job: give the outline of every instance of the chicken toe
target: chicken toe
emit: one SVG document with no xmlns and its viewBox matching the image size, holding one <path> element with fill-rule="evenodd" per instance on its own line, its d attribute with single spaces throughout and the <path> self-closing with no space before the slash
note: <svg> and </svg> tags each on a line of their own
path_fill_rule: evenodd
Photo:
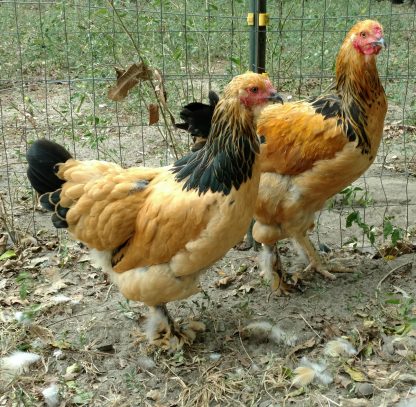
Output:
<svg viewBox="0 0 416 407">
<path fill-rule="evenodd" d="M 205 325 L 201 322 L 190 320 L 180 324 L 175 321 L 171 318 L 165 305 L 160 305 L 152 308 L 147 323 L 147 327 L 146 331 L 148 340 L 151 344 L 168 351 L 177 351 L 183 348 L 183 346 L 192 344 L 195 339 L 198 332 L 203 332 L 205 329 Z"/>
<path fill-rule="evenodd" d="M 355 271 L 338 263 L 334 262 L 329 262 L 325 264 L 323 264 L 320 262 L 317 264 L 311 262 L 305 269 L 304 272 L 314 271 L 319 273 L 325 277 L 329 279 L 333 280 L 337 277 L 331 273 L 350 273 Z"/>
</svg>

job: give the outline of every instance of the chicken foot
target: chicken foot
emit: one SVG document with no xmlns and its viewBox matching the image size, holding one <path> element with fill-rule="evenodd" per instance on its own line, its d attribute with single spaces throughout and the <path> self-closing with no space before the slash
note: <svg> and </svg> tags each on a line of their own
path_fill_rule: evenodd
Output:
<svg viewBox="0 0 416 407">
<path fill-rule="evenodd" d="M 264 279 L 270 283 L 272 291 L 278 295 L 288 295 L 290 292 L 292 287 L 283 280 L 282 266 L 279 253 L 277 245 L 269 245 L 263 244 L 263 250 L 260 256 L 260 265 Z"/>
<path fill-rule="evenodd" d="M 176 351 L 180 350 L 183 346 L 192 344 L 198 332 L 203 332 L 205 329 L 205 325 L 199 321 L 190 320 L 180 325 L 171 318 L 165 304 L 153 307 L 150 307 L 150 314 L 148 319 L 146 332 L 149 342 L 165 350 Z"/>
<path fill-rule="evenodd" d="M 319 273 L 325 277 L 332 280 L 336 278 L 333 273 L 346 273 L 354 271 L 334 262 L 332 263 L 323 264 L 320 256 L 314 247 L 309 237 L 305 235 L 301 236 L 296 236 L 296 241 L 305 252 L 307 254 L 309 261 L 309 265 L 304 269 L 303 273 L 307 273 L 311 271 L 314 271 Z"/>
</svg>

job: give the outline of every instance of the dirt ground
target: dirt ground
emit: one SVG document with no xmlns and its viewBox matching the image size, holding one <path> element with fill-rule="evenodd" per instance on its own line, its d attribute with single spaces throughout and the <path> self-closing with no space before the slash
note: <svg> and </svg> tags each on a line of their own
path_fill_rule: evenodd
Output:
<svg viewBox="0 0 416 407">
<path fill-rule="evenodd" d="M 206 324 L 206 331 L 198 335 L 194 344 L 177 353 L 167 354 L 148 346 L 141 335 L 147 309 L 143 305 L 127 302 L 103 274 L 90 263 L 88 251 L 68 238 L 65 232 L 56 234 L 49 223 L 49 215 L 32 209 L 32 197 L 24 176 L 23 154 L 25 146 L 22 133 L 12 134 L 12 122 L 18 129 L 23 119 L 19 113 L 3 112 L 3 121 L 8 124 L 2 142 L 2 167 L 7 153 L 8 173 L 2 168 L 0 186 L 5 212 L 1 226 L 0 255 L 7 250 L 13 251 L 14 256 L 0 260 L 0 356 L 4 357 L 17 350 L 29 351 L 40 355 L 40 359 L 14 377 L 2 372 L 0 383 L 0 406 L 44 405 L 43 390 L 55 382 L 59 391 L 59 405 L 122 406 L 394 406 L 406 407 L 416 406 L 416 306 L 415 226 L 416 172 L 414 164 L 415 129 L 387 122 L 384 143 L 376 162 L 367 175 L 354 184 L 370 190 L 371 198 L 366 209 L 360 208 L 368 224 L 374 225 L 377 239 L 374 248 L 362 239 L 362 232 L 357 228 L 345 228 L 345 217 L 350 209 L 337 198 L 331 211 L 324 211 L 319 217 L 319 234 L 314 233 L 314 241 L 327 251 L 325 261 L 336 259 L 351 269 L 351 273 L 339 274 L 334 282 L 317 275 L 307 276 L 300 289 L 289 296 L 276 297 L 259 275 L 256 252 L 231 250 L 224 259 L 209 269 L 201 280 L 202 292 L 187 300 L 169 304 L 170 313 L 177 318 L 193 317 Z M 394 216 L 394 225 L 408 229 L 406 240 L 392 249 L 382 240 L 382 223 L 386 216 Z M 291 273 L 304 267 L 290 243 L 283 242 L 280 249 L 285 268 Z M 148 164 L 159 164 L 164 157 L 163 143 L 155 137 L 142 148 Z M 126 164 L 141 163 L 144 159 L 126 146 L 122 151 Z M 315 367 L 315 376 L 311 383 L 303 386 L 292 384 L 301 374 L 310 375 L 311 367 Z M 354 349 L 349 354 L 331 341 L 343 337 Z M 17 246 L 7 234 L 11 224 L 21 239 Z M 403 149 L 401 142 L 404 130 L 414 142 Z M 129 146 L 128 135 L 120 134 L 119 144 Z M 85 147 L 79 154 L 89 155 Z M 9 204 L 13 201 L 13 215 Z"/>
</svg>

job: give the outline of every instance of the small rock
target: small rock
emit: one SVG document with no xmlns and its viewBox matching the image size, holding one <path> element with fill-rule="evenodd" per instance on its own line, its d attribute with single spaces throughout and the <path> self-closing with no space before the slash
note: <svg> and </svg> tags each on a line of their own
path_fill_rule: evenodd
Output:
<svg viewBox="0 0 416 407">
<path fill-rule="evenodd" d="M 149 377 L 151 378 L 146 379 L 146 385 L 151 388 L 155 389 L 160 387 L 160 383 L 159 385 L 160 380 L 155 376 Z"/>
<path fill-rule="evenodd" d="M 397 407 L 416 407 L 416 398 L 405 398 L 407 399 L 402 399 L 397 405 Z"/>
<path fill-rule="evenodd" d="M 78 363 L 74 363 L 66 368 L 66 372 L 63 377 L 66 381 L 70 381 L 75 379 L 81 372 L 81 367 Z"/>
<path fill-rule="evenodd" d="M 138 358 L 137 362 L 140 367 L 145 370 L 151 370 L 155 368 L 156 366 L 156 362 L 155 364 L 154 360 L 149 357 L 145 356 L 142 356 Z"/>
<path fill-rule="evenodd" d="M 369 400 L 361 398 L 350 398 L 352 399 L 345 398 L 341 398 L 341 407 L 365 407 L 370 406 L 370 404 Z"/>
<path fill-rule="evenodd" d="M 370 397 L 373 395 L 374 391 L 373 385 L 370 383 L 362 382 L 364 383 L 357 383 L 355 387 L 355 392 L 357 396 L 364 397 Z"/>
<path fill-rule="evenodd" d="M 407 373 L 403 373 L 397 378 L 401 381 L 405 383 L 412 384 L 410 385 L 415 385 L 416 383 L 416 375 L 409 374 Z"/>
<path fill-rule="evenodd" d="M 331 252 L 331 248 L 324 243 L 319 243 L 319 250 L 324 253 L 329 253 Z"/>
<path fill-rule="evenodd" d="M 410 336 L 401 336 L 393 339 L 392 344 L 395 350 L 406 350 L 414 352 L 416 352 L 416 339 Z"/>
</svg>

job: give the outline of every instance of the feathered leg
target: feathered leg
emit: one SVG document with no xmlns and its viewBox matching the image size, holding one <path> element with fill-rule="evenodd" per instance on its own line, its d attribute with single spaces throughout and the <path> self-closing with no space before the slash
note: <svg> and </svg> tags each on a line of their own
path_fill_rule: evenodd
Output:
<svg viewBox="0 0 416 407">
<path fill-rule="evenodd" d="M 178 351 L 185 345 L 190 345 L 194 340 L 197 333 L 205 330 L 205 325 L 201 322 L 189 320 L 188 322 L 180 326 L 171 318 L 165 304 L 154 307 L 150 307 L 150 314 L 148 318 L 146 330 L 147 337 L 150 343 L 155 345 L 165 350 Z"/>
<path fill-rule="evenodd" d="M 283 281 L 282 266 L 279 253 L 278 252 L 278 248 L 276 244 L 270 245 L 263 244 L 263 249 L 260 255 L 260 266 L 264 277 L 266 281 L 270 282 L 271 286 L 273 292 L 277 293 L 277 295 L 285 294 L 286 295 L 290 293 L 291 286 L 290 286 Z"/>
<path fill-rule="evenodd" d="M 295 237 L 296 241 L 305 252 L 307 254 L 309 261 L 309 265 L 305 268 L 304 272 L 315 271 L 328 278 L 333 280 L 336 277 L 330 272 L 337 273 L 341 273 L 352 272 L 352 270 L 340 265 L 335 263 L 331 264 L 329 263 L 325 265 L 322 262 L 320 256 L 314 247 L 308 235 L 299 235 Z"/>
</svg>

